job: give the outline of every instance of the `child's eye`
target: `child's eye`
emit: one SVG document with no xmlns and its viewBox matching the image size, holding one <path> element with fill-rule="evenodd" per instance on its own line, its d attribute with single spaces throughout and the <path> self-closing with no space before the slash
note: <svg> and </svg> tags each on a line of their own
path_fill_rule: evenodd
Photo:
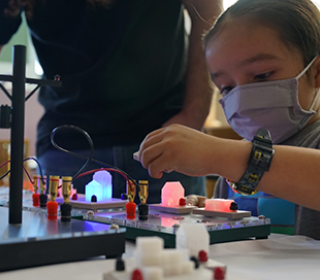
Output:
<svg viewBox="0 0 320 280">
<path fill-rule="evenodd" d="M 261 81 L 263 81 L 269 78 L 272 74 L 272 72 L 266 72 L 268 73 L 259 74 L 254 77 L 254 80 Z"/>
<path fill-rule="evenodd" d="M 230 92 L 233 88 L 232 86 L 226 86 L 228 87 L 224 87 L 220 89 L 221 94 L 224 96 Z"/>
</svg>

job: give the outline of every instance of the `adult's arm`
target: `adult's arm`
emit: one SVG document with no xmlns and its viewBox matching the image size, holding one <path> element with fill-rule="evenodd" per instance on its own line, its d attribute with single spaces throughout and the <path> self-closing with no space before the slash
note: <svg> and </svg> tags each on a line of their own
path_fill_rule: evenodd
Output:
<svg viewBox="0 0 320 280">
<path fill-rule="evenodd" d="M 176 171 L 191 176 L 202 176 L 210 174 L 218 174 L 235 182 L 239 181 L 247 168 L 247 164 L 252 147 L 252 142 L 229 140 L 213 137 L 183 126 L 178 125 L 174 125 L 150 133 L 142 143 L 140 147 L 139 160 L 144 167 L 148 169 L 151 176 L 156 178 L 160 178 L 164 172 Z M 257 189 L 283 199 L 320 211 L 320 151 L 315 149 L 286 146 L 274 146 L 275 151 L 269 172 L 265 172 L 257 188 Z"/>
<path fill-rule="evenodd" d="M 186 90 L 183 107 L 180 113 L 168 120 L 163 126 L 167 126 L 173 124 L 182 124 L 198 130 L 201 130 L 210 109 L 213 87 L 207 68 L 205 60 L 203 42 L 203 36 L 212 26 L 215 20 L 222 11 L 222 0 L 182 0 L 190 16 L 192 25 L 189 40 L 189 44 L 188 63 L 186 85 Z"/>
</svg>

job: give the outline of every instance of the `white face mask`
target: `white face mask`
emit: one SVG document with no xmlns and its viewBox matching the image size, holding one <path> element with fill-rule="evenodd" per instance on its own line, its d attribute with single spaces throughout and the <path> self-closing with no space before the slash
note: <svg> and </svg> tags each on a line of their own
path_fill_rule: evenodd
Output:
<svg viewBox="0 0 320 280">
<path fill-rule="evenodd" d="M 297 77 L 283 80 L 257 83 L 252 83 L 238 86 L 233 89 L 219 101 L 224 110 L 228 122 L 233 129 L 241 136 L 247 140 L 251 141 L 259 128 L 263 128 L 268 130 L 274 143 L 280 143 L 292 136 L 303 128 L 314 114 L 313 108 L 320 92 L 319 89 L 309 110 L 302 109 L 299 103 L 298 96 L 298 79 L 306 73 L 318 56 L 317 55 L 309 64 Z"/>
</svg>

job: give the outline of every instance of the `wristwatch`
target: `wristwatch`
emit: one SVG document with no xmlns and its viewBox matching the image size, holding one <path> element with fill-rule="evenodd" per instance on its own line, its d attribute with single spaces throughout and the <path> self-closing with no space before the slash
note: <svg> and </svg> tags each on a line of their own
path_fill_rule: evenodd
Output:
<svg viewBox="0 0 320 280">
<path fill-rule="evenodd" d="M 264 173 L 269 170 L 272 161 L 274 150 L 272 147 L 272 143 L 269 131 L 265 129 L 260 128 L 257 132 L 252 141 L 252 148 L 248 163 L 248 167 L 241 179 L 236 183 L 229 180 L 226 180 L 229 186 L 237 193 L 244 195 L 253 195 L 257 193 L 256 188 L 262 177 Z"/>
</svg>

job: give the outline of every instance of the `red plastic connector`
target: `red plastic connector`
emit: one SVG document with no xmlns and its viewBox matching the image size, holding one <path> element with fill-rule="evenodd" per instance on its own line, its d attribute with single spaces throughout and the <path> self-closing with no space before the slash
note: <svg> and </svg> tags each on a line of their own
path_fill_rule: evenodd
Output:
<svg viewBox="0 0 320 280">
<path fill-rule="evenodd" d="M 71 200 L 78 200 L 78 196 L 77 193 L 74 193 L 72 196 Z"/>
<path fill-rule="evenodd" d="M 48 202 L 47 203 L 47 218 L 50 220 L 55 220 L 57 219 L 58 207 L 58 203 L 55 201 L 50 201 Z"/>
<path fill-rule="evenodd" d="M 127 219 L 135 219 L 136 217 L 136 204 L 132 202 L 128 202 L 126 205 L 126 209 Z"/>
<path fill-rule="evenodd" d="M 36 193 L 35 192 L 32 196 L 33 202 L 33 206 L 40 206 L 40 194 Z"/>
<path fill-rule="evenodd" d="M 207 262 L 208 260 L 208 256 L 206 252 L 207 251 L 202 250 L 200 251 L 199 252 L 198 257 L 200 262 Z"/>
<path fill-rule="evenodd" d="M 179 203 L 180 206 L 185 206 L 186 204 L 186 199 L 184 198 L 180 198 Z"/>
<path fill-rule="evenodd" d="M 138 269 L 135 269 L 132 273 L 131 278 L 131 280 L 143 280 L 143 276 L 142 272 Z"/>
<path fill-rule="evenodd" d="M 214 278 L 212 279 L 217 280 L 224 280 L 225 278 L 225 272 L 223 268 L 219 267 L 218 267 L 214 269 Z"/>
</svg>

